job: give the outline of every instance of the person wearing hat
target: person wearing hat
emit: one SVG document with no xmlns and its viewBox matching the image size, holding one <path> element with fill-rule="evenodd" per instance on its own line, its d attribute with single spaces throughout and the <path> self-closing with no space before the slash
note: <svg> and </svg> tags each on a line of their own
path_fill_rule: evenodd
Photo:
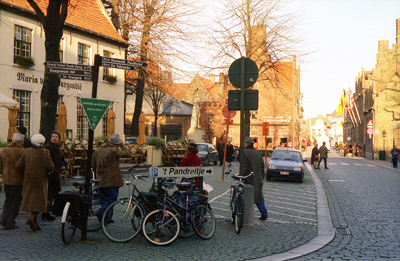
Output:
<svg viewBox="0 0 400 261">
<path fill-rule="evenodd" d="M 32 148 L 27 148 L 22 155 L 21 158 L 17 161 L 16 166 L 18 168 L 24 169 L 22 211 L 32 212 L 26 223 L 31 229 L 34 232 L 41 230 L 38 223 L 37 218 L 38 213 L 47 213 L 48 187 L 48 178 L 46 169 L 53 169 L 54 165 L 52 159 L 51 159 L 49 150 L 43 148 L 45 141 L 45 137 L 40 134 L 36 134 L 31 137 Z"/>
<path fill-rule="evenodd" d="M 53 175 L 50 176 L 48 180 L 48 197 L 47 212 L 42 214 L 42 220 L 54 221 L 55 217 L 51 216 L 49 211 L 50 211 L 53 201 L 55 197 L 61 189 L 60 174 L 61 170 L 65 169 L 65 161 L 60 149 L 59 142 L 61 138 L 61 134 L 55 130 L 50 133 L 50 139 L 48 143 L 44 147 L 49 150 L 53 162 L 55 166 L 53 170 Z"/>
<path fill-rule="evenodd" d="M 243 176 L 249 175 L 253 171 L 253 175 L 243 180 L 245 184 L 251 184 L 254 188 L 254 201 L 261 214 L 260 220 L 266 220 L 268 217 L 268 212 L 264 202 L 264 198 L 262 190 L 263 186 L 263 179 L 265 175 L 264 168 L 264 162 L 261 154 L 253 147 L 254 139 L 246 136 L 244 143 L 244 151 L 243 166 L 244 172 Z"/>
<path fill-rule="evenodd" d="M 124 144 L 120 138 L 119 134 L 112 134 L 109 138 L 109 143 L 104 144 L 96 150 L 93 156 L 92 161 L 92 167 L 97 176 L 99 180 L 98 187 L 99 185 L 99 192 L 103 194 L 110 201 L 101 200 L 101 207 L 96 213 L 97 217 L 98 217 L 100 221 L 103 214 L 108 205 L 118 199 L 119 187 L 122 187 L 124 185 L 119 165 L 120 161 L 119 158 L 126 158 L 130 157 L 130 153 L 128 149 Z"/>
<path fill-rule="evenodd" d="M 188 146 L 187 151 L 188 152 L 186 156 L 181 162 L 181 166 L 200 166 L 201 162 L 199 157 L 197 155 L 198 151 L 199 151 L 196 144 L 192 143 L 191 142 Z M 197 177 L 194 178 L 195 186 L 195 187 L 199 188 L 199 178 Z M 181 182 L 192 182 L 192 179 L 183 178 Z"/>
<path fill-rule="evenodd" d="M 12 229 L 17 228 L 15 220 L 19 213 L 20 206 L 22 199 L 23 177 L 23 172 L 19 169 L 16 168 L 15 164 L 19 159 L 24 152 L 24 146 L 23 148 L 24 139 L 24 135 L 18 133 L 14 133 L 12 138 L 12 142 L 5 147 L 0 153 L 0 174 L 3 178 L 4 189 L 5 193 L 5 198 L 3 210 L 0 221 L 0 225 L 4 226 L 7 229 Z"/>
</svg>

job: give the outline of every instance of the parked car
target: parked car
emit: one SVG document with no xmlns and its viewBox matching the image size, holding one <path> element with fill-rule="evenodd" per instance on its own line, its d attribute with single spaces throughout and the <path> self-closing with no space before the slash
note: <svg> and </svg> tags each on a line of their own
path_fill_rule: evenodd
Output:
<svg viewBox="0 0 400 261">
<path fill-rule="evenodd" d="M 125 144 L 128 145 L 132 145 L 137 144 L 137 141 L 138 137 L 129 137 L 125 138 Z M 151 138 L 153 137 L 146 137 L 146 142 Z"/>
<path fill-rule="evenodd" d="M 266 176 L 266 180 L 270 182 L 272 178 L 295 179 L 300 183 L 303 183 L 304 175 L 304 162 L 308 161 L 303 159 L 301 153 L 297 150 L 293 148 L 281 147 L 277 147 L 273 152 L 269 161 Z"/>
<path fill-rule="evenodd" d="M 197 154 L 199 157 L 202 165 L 204 166 L 208 166 L 211 161 L 212 163 L 213 161 L 214 165 L 218 165 L 218 153 L 216 149 L 212 144 L 206 143 L 196 143 L 197 147 L 198 147 L 199 151 Z"/>
</svg>

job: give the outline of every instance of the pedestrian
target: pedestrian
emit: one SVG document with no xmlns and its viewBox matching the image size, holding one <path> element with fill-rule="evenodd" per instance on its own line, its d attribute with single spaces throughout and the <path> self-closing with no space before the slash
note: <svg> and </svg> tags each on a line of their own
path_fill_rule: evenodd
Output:
<svg viewBox="0 0 400 261">
<path fill-rule="evenodd" d="M 222 139 L 221 139 L 218 144 L 216 149 L 217 149 L 219 161 L 219 165 L 222 166 L 223 162 L 224 153 L 225 147 L 225 145 Z"/>
<path fill-rule="evenodd" d="M 7 229 L 13 229 L 17 228 L 15 220 L 19 213 L 20 206 L 22 199 L 23 177 L 23 172 L 19 169 L 17 169 L 15 165 L 24 152 L 24 135 L 18 133 L 14 133 L 12 138 L 12 142 L 5 147 L 0 153 L 0 174 L 2 175 L 4 187 L 5 195 L 5 199 L 4 203 L 3 210 L 0 220 L 0 225 L 4 226 Z"/>
<path fill-rule="evenodd" d="M 339 154 L 342 154 L 343 152 L 343 143 L 340 141 L 338 146 L 339 150 Z"/>
<path fill-rule="evenodd" d="M 313 168 L 318 169 L 317 166 L 317 165 L 319 158 L 319 154 L 318 145 L 316 142 L 313 149 L 312 148 L 311 159 L 311 164 L 315 167 Z"/>
<path fill-rule="evenodd" d="M 199 156 L 198 158 L 197 154 L 199 151 L 197 145 L 193 143 L 190 143 L 188 146 L 187 150 L 187 154 L 185 158 L 181 160 L 181 166 L 200 166 L 201 162 Z M 199 179 L 199 177 L 195 177 L 194 180 L 194 184 L 196 188 L 199 188 L 200 184 Z M 190 178 L 182 178 L 181 182 L 188 182 L 192 183 L 194 179 Z"/>
<path fill-rule="evenodd" d="M 122 176 L 119 165 L 119 158 L 126 158 L 130 157 L 130 153 L 128 148 L 124 144 L 121 139 L 119 135 L 114 133 L 109 138 L 109 143 L 104 144 L 96 150 L 93 156 L 92 161 L 92 167 L 97 176 L 99 180 L 98 187 L 99 185 L 99 192 L 109 199 L 109 201 L 100 198 L 101 208 L 95 213 L 100 222 L 104 212 L 110 203 L 114 202 L 118 199 L 119 187 L 122 187 L 124 184 Z M 108 221 L 112 220 L 105 220 Z"/>
<path fill-rule="evenodd" d="M 49 176 L 48 183 L 48 195 L 47 212 L 42 214 L 42 220 L 54 221 L 55 217 L 51 216 L 49 210 L 50 212 L 53 200 L 60 190 L 61 191 L 60 173 L 65 167 L 65 162 L 64 158 L 60 149 L 59 142 L 61 138 L 61 134 L 57 131 L 52 131 L 50 134 L 50 139 L 48 143 L 43 147 L 50 151 L 50 155 L 53 162 L 55 166 L 52 171 L 53 175 Z"/>
<path fill-rule="evenodd" d="M 398 168 L 398 159 L 400 152 L 400 146 L 397 146 L 397 148 L 393 148 L 391 151 L 392 157 L 393 168 Z"/>
<path fill-rule="evenodd" d="M 320 156 L 319 156 L 320 158 L 318 162 L 318 167 L 317 165 L 318 170 L 320 168 L 320 164 L 323 159 L 324 161 L 325 170 L 326 169 L 328 169 L 327 164 L 328 153 L 329 151 L 326 146 L 326 142 L 323 142 L 323 144 L 319 149 Z"/>
<path fill-rule="evenodd" d="M 23 146 L 25 149 L 28 148 L 32 147 L 32 145 L 31 141 L 27 136 L 27 131 L 26 127 L 22 126 L 21 126 L 17 128 L 19 133 L 23 135 L 24 135 L 24 142 Z"/>
<path fill-rule="evenodd" d="M 228 167 L 231 167 L 232 165 L 231 163 L 233 159 L 233 155 L 234 149 L 232 144 L 230 143 L 232 142 L 228 142 L 227 144 L 226 153 L 226 161 L 229 163 Z"/>
<path fill-rule="evenodd" d="M 32 212 L 26 223 L 31 229 L 34 232 L 41 230 L 38 223 L 37 218 L 38 213 L 47 213 L 48 179 L 46 168 L 48 170 L 55 168 L 51 159 L 49 150 L 43 148 L 45 141 L 45 137 L 40 134 L 36 134 L 31 137 L 32 147 L 25 150 L 21 157 L 16 164 L 17 167 L 24 169 L 22 211 Z"/>
<path fill-rule="evenodd" d="M 259 210 L 261 214 L 260 220 L 266 220 L 268 217 L 268 213 L 264 202 L 264 198 L 262 190 L 263 186 L 263 180 L 265 175 L 264 168 L 264 162 L 262 156 L 253 146 L 255 140 L 249 137 L 246 137 L 244 143 L 244 154 L 243 163 L 244 177 L 252 172 L 253 172 L 253 175 L 245 179 L 244 182 L 246 184 L 251 184 L 254 188 L 254 202 Z"/>
<path fill-rule="evenodd" d="M 362 157 L 362 148 L 361 144 L 358 144 L 358 157 Z"/>
</svg>

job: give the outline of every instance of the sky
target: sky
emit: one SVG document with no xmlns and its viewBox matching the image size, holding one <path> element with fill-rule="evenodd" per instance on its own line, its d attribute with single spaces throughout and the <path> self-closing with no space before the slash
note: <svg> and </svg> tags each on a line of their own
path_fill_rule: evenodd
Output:
<svg viewBox="0 0 400 261">
<path fill-rule="evenodd" d="M 362 70 L 369 71 L 374 69 L 379 40 L 389 40 L 389 48 L 391 49 L 396 40 L 396 19 L 400 17 L 400 0 L 293 0 L 287 7 L 300 14 L 302 21 L 298 28 L 305 42 L 305 48 L 313 52 L 303 61 L 299 62 L 300 68 L 300 86 L 303 97 L 304 118 L 331 113 L 337 108 L 343 89 L 351 88 L 354 92 L 355 79 Z"/>
</svg>

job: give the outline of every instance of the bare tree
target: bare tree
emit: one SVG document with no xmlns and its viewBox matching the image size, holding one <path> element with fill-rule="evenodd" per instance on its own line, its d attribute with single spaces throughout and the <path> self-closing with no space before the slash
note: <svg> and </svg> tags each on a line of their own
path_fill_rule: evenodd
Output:
<svg viewBox="0 0 400 261">
<path fill-rule="evenodd" d="M 224 12 L 215 19 L 218 29 L 214 30 L 207 35 L 210 39 L 208 48 L 210 52 L 215 52 L 212 66 L 208 66 L 208 70 L 226 70 L 234 60 L 243 56 L 254 60 L 258 66 L 260 76 L 258 81 L 269 81 L 271 87 L 279 89 L 279 78 L 286 69 L 280 62 L 283 61 L 292 60 L 294 54 L 299 55 L 298 49 L 301 39 L 295 35 L 295 27 L 299 21 L 294 14 L 283 13 L 284 4 L 282 0 L 227 0 L 222 2 L 224 3 Z M 245 125 L 245 135 L 249 137 L 250 121 L 250 112 L 246 110 Z"/>
<path fill-rule="evenodd" d="M 68 10 L 68 6 L 69 0 L 49 0 L 47 11 L 47 15 L 45 15 L 34 0 L 26 0 L 34 10 L 39 22 L 42 23 L 45 33 L 45 54 L 46 52 L 45 60 L 58 62 L 60 61 L 59 52 L 59 46 L 63 33 L 63 29 Z M 40 129 L 40 133 L 49 138 L 50 133 L 55 127 L 58 96 L 58 91 L 60 83 L 60 77 L 56 74 L 49 74 L 45 72 L 43 86 L 41 93 L 41 108 Z"/>
<path fill-rule="evenodd" d="M 118 4 L 119 23 L 114 22 L 114 25 L 120 25 L 120 29 L 124 38 L 129 40 L 130 47 L 128 51 L 128 56 L 143 61 L 150 59 L 164 70 L 170 71 L 183 74 L 184 70 L 178 68 L 184 63 L 189 63 L 194 59 L 190 59 L 190 52 L 187 51 L 189 46 L 196 42 L 193 34 L 190 34 L 190 29 L 193 24 L 188 20 L 190 16 L 199 11 L 193 6 L 196 1 L 192 0 L 116 0 L 114 1 L 104 1 L 106 8 L 110 8 L 111 15 L 116 14 L 115 8 Z M 142 108 L 147 74 L 145 68 L 139 68 L 137 78 L 134 85 L 136 95 L 135 108 L 132 120 L 132 131 L 131 135 L 138 136 L 138 124 L 139 118 Z"/>
</svg>

